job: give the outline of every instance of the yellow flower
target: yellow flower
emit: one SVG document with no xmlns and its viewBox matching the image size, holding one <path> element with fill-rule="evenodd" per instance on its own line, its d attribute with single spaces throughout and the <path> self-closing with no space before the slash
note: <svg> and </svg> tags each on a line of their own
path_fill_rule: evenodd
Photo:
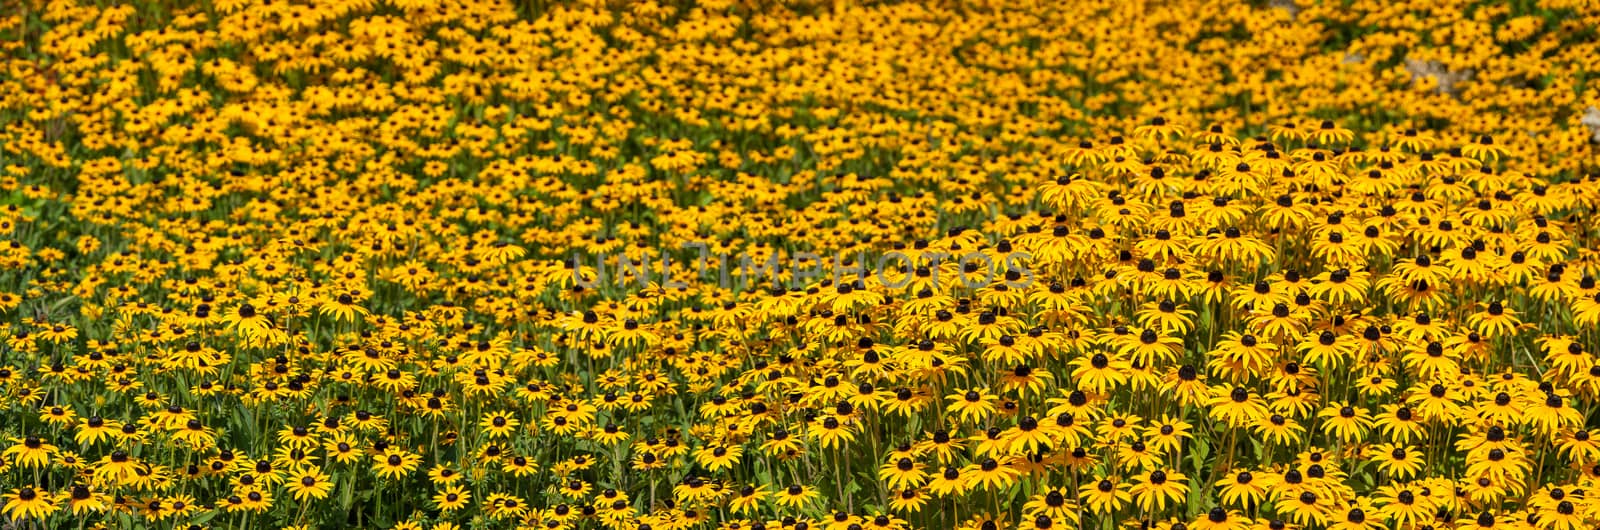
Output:
<svg viewBox="0 0 1600 530">
<path fill-rule="evenodd" d="M 381 453 L 373 455 L 373 464 L 375 472 L 379 477 L 390 479 L 398 479 L 408 474 L 416 469 L 422 458 L 418 455 L 396 448 L 388 448 Z"/>
<path fill-rule="evenodd" d="M 4 500 L 3 513 L 12 518 L 43 520 L 60 509 L 52 500 L 49 494 L 38 491 L 31 487 L 24 486 L 10 491 L 0 496 Z"/>
<path fill-rule="evenodd" d="M 314 466 L 306 466 L 288 476 L 285 482 L 286 486 L 297 501 L 305 502 L 309 500 L 319 500 L 327 497 L 334 488 L 329 476 Z"/>
<path fill-rule="evenodd" d="M 509 412 L 503 411 L 485 413 L 483 417 L 479 422 L 479 427 L 482 431 L 490 436 L 498 438 L 503 438 L 508 436 L 516 430 L 522 423 Z"/>
<path fill-rule="evenodd" d="M 462 485 L 451 485 L 444 488 L 434 495 L 433 500 L 436 507 L 440 510 L 447 513 L 460 509 L 466 506 L 470 503 L 471 495 Z"/>
<path fill-rule="evenodd" d="M 13 445 L 0 453 L 0 457 L 19 466 L 27 468 L 41 468 L 49 466 L 52 458 L 60 451 L 55 445 L 47 443 L 38 437 L 32 435 L 21 438 L 12 438 Z"/>
</svg>

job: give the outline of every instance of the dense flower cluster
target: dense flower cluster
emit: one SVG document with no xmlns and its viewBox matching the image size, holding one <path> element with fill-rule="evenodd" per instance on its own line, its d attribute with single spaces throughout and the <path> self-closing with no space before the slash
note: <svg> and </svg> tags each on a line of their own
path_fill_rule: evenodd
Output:
<svg viewBox="0 0 1600 530">
<path fill-rule="evenodd" d="M 0 19 L 0 519 L 7 528 L 561 528 L 652 529 L 1158 528 L 1164 530 L 1590 529 L 1600 525 L 1600 230 L 1600 161 L 1587 111 L 1600 104 L 1600 4 L 1578 0 L 1381 2 L 849 1 L 240 0 L 121 2 L 16 0 Z M 912 255 L 908 268 L 842 277 L 704 279 L 703 269 L 746 271 L 728 257 L 790 255 Z M 596 282 L 595 255 L 670 265 L 644 282 Z M 982 254 L 999 273 L 974 286 L 971 264 L 936 256 Z"/>
</svg>

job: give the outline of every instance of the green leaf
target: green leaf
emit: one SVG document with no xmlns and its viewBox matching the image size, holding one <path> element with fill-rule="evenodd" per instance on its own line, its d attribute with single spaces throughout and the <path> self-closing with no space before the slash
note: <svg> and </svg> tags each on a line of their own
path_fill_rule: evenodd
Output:
<svg viewBox="0 0 1600 530">
<path fill-rule="evenodd" d="M 1205 489 L 1196 488 L 1191 490 L 1187 498 L 1187 513 L 1191 514 L 1204 512 L 1208 499 L 1209 495 L 1200 495 Z"/>
<path fill-rule="evenodd" d="M 862 490 L 863 489 L 860 484 L 860 481 L 854 480 L 846 481 L 845 490 L 846 494 L 853 494 Z"/>
<path fill-rule="evenodd" d="M 344 487 L 340 495 L 340 505 L 342 511 L 348 512 L 353 503 L 354 497 L 355 487 Z"/>
<path fill-rule="evenodd" d="M 202 512 L 190 519 L 191 524 L 202 525 L 206 522 L 218 516 L 220 512 L 216 510 Z"/>
<path fill-rule="evenodd" d="M 1204 463 L 1211 452 L 1210 444 L 1208 440 L 1200 439 L 1196 439 L 1193 450 L 1190 453 L 1190 460 L 1193 471 L 1196 475 L 1204 468 Z"/>
</svg>

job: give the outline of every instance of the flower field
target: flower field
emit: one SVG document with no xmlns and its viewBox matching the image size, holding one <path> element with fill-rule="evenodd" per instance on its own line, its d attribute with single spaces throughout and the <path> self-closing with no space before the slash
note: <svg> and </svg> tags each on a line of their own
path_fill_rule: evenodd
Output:
<svg viewBox="0 0 1600 530">
<path fill-rule="evenodd" d="M 1592 530 L 1600 525 L 1600 82 L 1600 4 L 1582 0 L 1267 1 L 371 0 L 10 0 L 0 12 L 0 522 L 3 530 L 247 528 L 877 530 L 926 529 L 1393 530 Z"/>
</svg>

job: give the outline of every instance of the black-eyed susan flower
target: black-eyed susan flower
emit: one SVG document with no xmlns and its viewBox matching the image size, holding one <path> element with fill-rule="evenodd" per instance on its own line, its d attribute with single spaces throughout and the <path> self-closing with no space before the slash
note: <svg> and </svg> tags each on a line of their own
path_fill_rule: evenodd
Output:
<svg viewBox="0 0 1600 530">
<path fill-rule="evenodd" d="M 814 487 L 795 484 L 786 487 L 774 494 L 774 501 L 780 506 L 786 508 L 795 509 L 802 508 L 809 505 L 815 501 L 820 497 L 820 493 Z"/>
<path fill-rule="evenodd" d="M 443 488 L 433 496 L 434 505 L 441 511 L 447 513 L 462 509 L 470 504 L 471 493 L 463 487 L 459 485 L 450 485 Z"/>
<path fill-rule="evenodd" d="M 479 427 L 482 431 L 490 436 L 501 438 L 505 437 L 516 431 L 521 423 L 514 415 L 506 411 L 487 412 L 479 422 Z"/>
<path fill-rule="evenodd" d="M 68 490 L 61 492 L 58 502 L 66 506 L 69 511 L 76 516 L 82 517 L 107 510 L 110 506 L 107 497 L 104 493 L 97 492 L 88 486 L 79 484 L 73 486 Z"/>
<path fill-rule="evenodd" d="M 1126 484 L 1115 482 L 1108 478 L 1102 478 L 1079 487 L 1078 496 L 1085 507 L 1093 513 L 1104 515 L 1115 513 L 1131 503 L 1132 497 Z"/>
<path fill-rule="evenodd" d="M 36 436 L 31 435 L 20 438 L 12 438 L 12 445 L 0 453 L 0 457 L 14 465 L 26 468 L 43 468 L 49 466 L 52 460 L 59 452 L 58 447 Z"/>
<path fill-rule="evenodd" d="M 323 499 L 329 495 L 334 488 L 329 476 L 313 466 L 307 466 L 294 473 L 289 474 L 284 482 L 286 487 L 297 501 L 304 502 Z"/>
<path fill-rule="evenodd" d="M 151 13 L 126 6 L 57 6 L 40 16 L 0 20 L 0 33 L 27 30 L 6 93 L 50 95 L 7 102 L 0 208 L 0 338 L 14 355 L 0 369 L 0 403 L 28 420 L 7 435 L 63 447 L 44 456 L 13 440 L 0 455 L 0 473 L 75 473 L 120 516 L 184 525 L 206 504 L 265 525 L 310 527 L 339 516 L 304 499 L 305 516 L 273 506 L 298 473 L 321 465 L 333 483 L 405 480 L 427 461 L 431 488 L 401 488 L 356 515 L 419 529 L 443 490 L 473 493 L 454 512 L 515 526 L 649 528 L 1089 527 L 1139 517 L 1148 528 L 1592 527 L 1596 504 L 1578 490 L 1597 473 L 1582 416 L 1600 393 L 1588 330 L 1600 322 L 1597 257 L 1580 222 L 1600 201 L 1589 152 L 1587 13 L 1573 2 L 1485 6 L 1462 17 L 1451 5 L 1252 6 L 1189 21 L 1190 5 L 1161 5 L 1130 21 L 1088 4 L 964 12 L 974 30 L 954 36 L 925 7 L 871 3 L 822 13 L 707 3 L 694 10 L 648 2 L 522 13 L 503 3 L 277 6 L 230 0 L 207 10 Z M 1140 509 L 1158 468 L 1210 486 L 1223 510 Z M 1173 48 L 1151 34 L 1183 34 L 1194 26 L 1244 28 Z M 817 493 L 800 509 L 768 503 L 793 482 Z M 1016 506 L 981 506 L 1002 470 Z M 1439 56 L 1438 34 L 1485 44 Z M 1530 43 L 1513 73 L 1500 47 Z M 52 503 L 66 510 L 70 491 L 50 485 Z M 1102 48 L 1123 50 L 1108 70 Z"/>
<path fill-rule="evenodd" d="M 31 519 L 37 521 L 43 520 L 60 509 L 49 492 L 45 492 L 29 486 L 24 486 L 9 491 L 0 497 L 4 502 L 3 511 L 8 517 L 16 519 Z"/>
<path fill-rule="evenodd" d="M 929 500 L 929 496 L 926 492 L 919 489 L 906 489 L 893 492 L 890 497 L 890 509 L 897 512 L 906 513 L 916 513 L 923 509 Z"/>
<path fill-rule="evenodd" d="M 421 456 L 398 448 L 389 448 L 373 456 L 373 467 L 376 474 L 381 477 L 395 479 L 406 475 L 416 469 L 421 460 Z"/>
<path fill-rule="evenodd" d="M 744 485 L 729 502 L 730 510 L 737 514 L 746 514 L 759 509 L 764 502 L 769 498 L 771 494 L 765 486 L 758 487 L 751 485 Z"/>
</svg>

